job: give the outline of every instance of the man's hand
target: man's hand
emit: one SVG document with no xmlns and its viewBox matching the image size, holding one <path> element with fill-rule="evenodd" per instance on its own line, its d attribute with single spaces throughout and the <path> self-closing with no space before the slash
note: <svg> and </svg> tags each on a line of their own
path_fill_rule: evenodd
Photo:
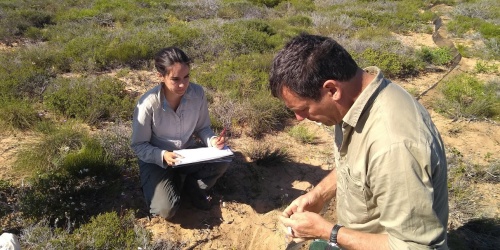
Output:
<svg viewBox="0 0 500 250">
<path fill-rule="evenodd" d="M 319 193 L 318 193 L 313 190 L 301 196 L 296 199 L 283 211 L 282 216 L 288 218 L 295 213 L 298 212 L 311 211 L 309 212 L 319 213 L 323 207 L 325 203 L 322 199 Z"/>
<path fill-rule="evenodd" d="M 333 224 L 327 221 L 318 214 L 317 213 L 305 211 L 306 212 L 296 212 L 289 217 L 280 216 L 280 220 L 286 228 L 290 228 L 287 236 L 291 236 L 293 241 L 298 242 L 310 239 L 318 239 L 316 238 L 328 239 Z M 289 234 L 291 231 L 291 235 Z"/>
</svg>

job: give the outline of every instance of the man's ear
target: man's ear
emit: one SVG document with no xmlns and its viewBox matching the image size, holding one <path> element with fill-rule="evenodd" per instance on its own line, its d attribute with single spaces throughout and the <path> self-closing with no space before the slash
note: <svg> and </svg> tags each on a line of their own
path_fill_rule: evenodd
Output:
<svg viewBox="0 0 500 250">
<path fill-rule="evenodd" d="M 342 92 L 338 82 L 334 80 L 326 80 L 323 85 L 323 89 L 329 93 L 326 93 L 334 99 L 334 100 L 338 101 L 341 97 Z"/>
</svg>

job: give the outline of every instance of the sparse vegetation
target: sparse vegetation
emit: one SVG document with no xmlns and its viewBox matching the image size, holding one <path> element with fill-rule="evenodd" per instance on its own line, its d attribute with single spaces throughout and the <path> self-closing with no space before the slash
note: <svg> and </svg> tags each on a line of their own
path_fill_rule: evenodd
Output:
<svg viewBox="0 0 500 250">
<path fill-rule="evenodd" d="M 139 70 L 153 71 L 152 57 L 161 47 L 178 46 L 185 50 L 194 60 L 191 79 L 204 86 L 209 99 L 212 124 L 216 132 L 228 126 L 228 135 L 233 138 L 246 135 L 255 141 L 242 152 L 254 163 L 246 163 L 254 180 L 261 178 L 259 170 L 291 161 L 291 157 L 286 150 L 262 141 L 266 134 L 287 129 L 287 120 L 294 116 L 283 103 L 270 96 L 267 86 L 272 57 L 290 37 L 305 32 L 333 37 L 348 49 L 362 67 L 374 65 L 380 67 L 385 76 L 392 78 L 408 78 L 424 73 L 428 65 L 447 67 L 454 57 L 449 49 L 424 47 L 417 50 L 405 46 L 394 38 L 393 34 L 431 33 L 436 14 L 428 7 L 439 4 L 451 5 L 454 10 L 446 27 L 452 36 L 476 40 L 475 44 L 460 43 L 456 46 L 463 57 L 479 57 L 474 74 L 499 74 L 498 64 L 489 60 L 500 59 L 500 8 L 495 0 L 463 1 L 446 1 L 316 0 L 201 0 L 191 1 L 169 0 L 94 0 L 90 1 L 34 0 L 17 1 L 0 0 L 0 134 L 17 134 L 33 133 L 40 139 L 17 152 L 13 171 L 20 176 L 27 176 L 22 186 L 0 179 L 0 220 L 14 214 L 19 217 L 17 221 L 22 228 L 21 241 L 25 249 L 114 249 L 121 248 L 166 249 L 186 247 L 180 243 L 164 241 L 151 242 L 151 234 L 135 223 L 131 207 L 117 208 L 113 202 L 124 187 L 123 179 L 138 179 L 138 170 L 135 156 L 129 147 L 130 119 L 135 101 L 119 79 Z M 443 98 L 435 101 L 434 108 L 452 119 L 500 119 L 499 80 L 481 81 L 473 75 L 462 74 L 439 84 Z M 489 166 L 478 166 L 460 158 L 460 152 L 452 151 L 449 187 L 452 207 L 461 217 L 460 224 L 478 218 L 469 183 L 498 183 L 499 165 L 495 153 L 484 155 Z M 301 125 L 288 129 L 289 135 L 302 143 L 315 143 L 316 136 Z M 471 244 L 459 240 L 454 249 Z M 258 186 L 252 186 L 253 196 L 261 192 Z M 458 230 L 450 239 L 461 239 Z M 117 72 L 115 77 L 104 76 L 111 71 Z M 417 96 L 418 89 L 410 89 L 411 94 Z M 475 243 L 479 248 L 488 246 Z"/>
</svg>

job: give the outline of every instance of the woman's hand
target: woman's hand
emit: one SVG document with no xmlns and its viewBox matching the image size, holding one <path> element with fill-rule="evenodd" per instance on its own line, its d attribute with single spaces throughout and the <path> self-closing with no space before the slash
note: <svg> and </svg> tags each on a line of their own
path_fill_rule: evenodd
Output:
<svg viewBox="0 0 500 250">
<path fill-rule="evenodd" d="M 226 137 L 222 136 L 217 136 L 219 137 L 215 137 L 210 140 L 211 146 L 220 149 L 224 148 L 226 139 Z"/>
<path fill-rule="evenodd" d="M 175 159 L 180 157 L 179 155 L 172 152 L 168 152 L 168 151 L 164 153 L 163 158 L 165 162 L 166 162 L 168 166 L 174 166 L 177 160 Z"/>
</svg>

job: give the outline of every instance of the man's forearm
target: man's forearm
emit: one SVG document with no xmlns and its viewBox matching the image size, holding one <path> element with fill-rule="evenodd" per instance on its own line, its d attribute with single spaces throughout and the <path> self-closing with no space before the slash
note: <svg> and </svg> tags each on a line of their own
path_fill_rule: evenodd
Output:
<svg viewBox="0 0 500 250">
<path fill-rule="evenodd" d="M 343 249 L 350 250 L 379 250 L 390 249 L 388 241 L 388 234 L 374 234 L 361 232 L 349 229 L 342 227 L 339 231 L 337 235 L 337 242 L 339 246 Z"/>
<path fill-rule="evenodd" d="M 323 180 L 311 191 L 318 193 L 323 200 L 325 202 L 333 198 L 336 194 L 337 184 L 336 169 L 333 169 L 327 176 L 323 178 Z"/>
</svg>

